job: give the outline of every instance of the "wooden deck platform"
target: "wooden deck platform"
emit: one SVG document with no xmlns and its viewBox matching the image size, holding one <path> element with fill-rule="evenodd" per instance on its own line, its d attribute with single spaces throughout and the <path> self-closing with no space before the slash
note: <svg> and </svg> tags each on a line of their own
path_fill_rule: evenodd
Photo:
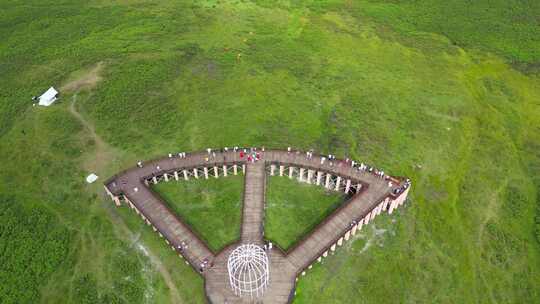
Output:
<svg viewBox="0 0 540 304">
<path fill-rule="evenodd" d="M 293 296 L 296 279 L 314 264 L 339 247 L 366 223 L 383 211 L 391 212 L 405 200 L 410 185 L 403 180 L 391 177 L 384 178 L 366 170 L 361 170 L 342 160 L 329 161 L 316 154 L 309 158 L 305 153 L 276 150 L 260 151 L 261 161 L 249 162 L 236 151 L 191 153 L 186 157 L 168 157 L 147 162 L 143 166 L 131 168 L 116 175 L 104 184 L 108 194 L 118 203 L 122 199 L 164 238 L 168 244 L 196 270 L 204 276 L 206 294 L 210 303 L 289 303 Z M 264 241 L 264 210 L 266 179 L 267 173 L 296 179 L 338 191 L 343 191 L 353 196 L 286 253 L 276 247 L 267 252 L 270 262 L 270 284 L 262 298 L 237 297 L 233 294 L 228 282 L 227 259 L 231 251 L 242 243 L 253 243 L 262 245 Z M 228 246 L 218 253 L 212 252 L 190 227 L 183 223 L 150 188 L 149 184 L 162 181 L 217 178 L 223 176 L 245 173 L 244 198 L 240 241 Z"/>
<path fill-rule="evenodd" d="M 241 241 L 244 243 L 250 243 L 262 245 L 263 241 L 264 208 L 266 176 L 264 162 L 257 162 L 255 163 L 248 163 L 246 167 L 245 183 L 244 190 L 243 209 L 241 231 Z"/>
</svg>

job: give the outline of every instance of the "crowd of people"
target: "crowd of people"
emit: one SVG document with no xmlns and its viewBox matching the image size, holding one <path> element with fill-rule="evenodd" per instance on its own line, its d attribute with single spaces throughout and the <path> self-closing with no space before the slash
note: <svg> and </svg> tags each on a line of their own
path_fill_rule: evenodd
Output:
<svg viewBox="0 0 540 304">
<path fill-rule="evenodd" d="M 377 177 L 388 181 L 388 187 L 394 187 L 390 176 L 386 175 L 384 171 L 360 162 L 347 158 L 344 160 L 338 160 L 335 155 L 331 154 L 326 155 L 320 155 L 320 165 L 327 163 L 331 166 L 335 165 L 339 167 L 344 165 L 348 165 L 362 172 L 366 172 L 374 175 Z M 232 147 L 225 147 L 221 149 L 206 148 L 207 156 L 204 158 L 207 163 L 212 158 L 216 158 L 216 152 L 222 153 L 232 151 L 238 154 L 239 158 L 251 162 L 256 162 L 262 158 L 262 154 L 265 150 L 264 146 L 260 150 L 255 147 L 245 148 L 241 148 L 237 146 Z M 400 193 L 410 186 L 410 180 L 407 179 L 406 183 L 400 187 L 393 190 L 393 192 L 398 194 Z M 175 157 L 183 158 L 187 157 L 187 152 L 179 152 L 174 154 L 169 152 L 168 157 L 171 158 Z M 287 147 L 287 153 L 289 154 L 294 153 L 296 156 L 300 155 L 301 151 L 292 149 L 291 147 Z M 314 153 L 312 149 L 304 153 L 306 158 L 310 160 L 313 159 Z M 141 168 L 143 165 L 142 161 L 138 161 L 137 166 Z"/>
</svg>

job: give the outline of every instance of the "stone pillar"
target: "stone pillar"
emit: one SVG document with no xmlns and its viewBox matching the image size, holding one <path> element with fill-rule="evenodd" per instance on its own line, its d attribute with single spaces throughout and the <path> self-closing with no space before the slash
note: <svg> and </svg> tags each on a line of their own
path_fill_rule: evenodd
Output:
<svg viewBox="0 0 540 304">
<path fill-rule="evenodd" d="M 396 208 L 396 202 L 395 200 L 391 200 L 390 205 L 388 212 L 390 214 L 392 214 L 394 209 Z"/>
<path fill-rule="evenodd" d="M 330 189 L 330 184 L 331 174 L 329 173 L 326 174 L 325 187 L 328 189 Z"/>
<path fill-rule="evenodd" d="M 352 230 L 350 230 L 346 232 L 344 238 L 345 241 L 348 241 L 350 237 L 351 231 Z"/>
<path fill-rule="evenodd" d="M 369 213 L 364 217 L 363 221 L 364 219 L 364 225 L 367 225 L 369 223 L 371 215 L 371 213 Z"/>
<path fill-rule="evenodd" d="M 238 174 L 237 170 L 237 166 L 235 163 L 233 166 L 233 174 L 236 175 Z"/>
<path fill-rule="evenodd" d="M 283 176 L 284 172 L 284 168 L 286 168 L 282 165 L 280 165 L 279 168 L 279 176 Z"/>
<path fill-rule="evenodd" d="M 198 173 L 198 172 L 197 168 L 194 168 L 193 170 L 194 176 L 197 180 L 199 178 Z"/>
<path fill-rule="evenodd" d="M 213 167 L 214 173 L 214 177 L 217 178 L 219 177 L 218 167 L 216 166 Z"/>
<path fill-rule="evenodd" d="M 372 221 L 375 217 L 377 214 L 376 208 L 374 208 L 371 212 L 371 217 L 370 221 Z"/>
<path fill-rule="evenodd" d="M 204 169 L 204 175 L 205 179 L 208 179 L 208 168 L 206 167 L 204 167 L 203 171 Z"/>
<path fill-rule="evenodd" d="M 114 202 L 116 206 L 121 206 L 121 202 L 118 196 L 113 195 L 105 185 L 104 188 L 106 192 Z"/>
<path fill-rule="evenodd" d="M 331 251 L 335 251 L 336 247 L 336 244 L 333 244 L 330 249 Z"/>
<path fill-rule="evenodd" d="M 343 242 L 343 237 L 342 237 L 337 241 L 337 245 L 339 246 L 342 246 Z"/>
<path fill-rule="evenodd" d="M 313 176 L 314 174 L 314 170 L 310 170 L 308 169 L 307 179 L 307 183 L 310 184 L 312 183 Z"/>
<path fill-rule="evenodd" d="M 227 165 L 223 165 L 223 169 L 224 177 L 227 177 L 228 174 L 227 169 Z"/>
<path fill-rule="evenodd" d="M 299 175 L 298 180 L 301 182 L 305 181 L 304 180 L 304 174 L 305 170 L 304 168 L 300 168 L 299 171 Z"/>
<path fill-rule="evenodd" d="M 327 257 L 328 255 L 328 250 L 323 253 L 323 257 Z"/>
<path fill-rule="evenodd" d="M 361 219 L 358 224 L 358 230 L 361 230 L 364 224 L 364 219 Z"/>
<path fill-rule="evenodd" d="M 345 190 L 344 192 L 347 193 L 349 192 L 351 184 L 351 181 L 348 179 L 347 178 Z"/>
<path fill-rule="evenodd" d="M 356 224 L 352 227 L 351 232 L 351 234 L 354 236 L 356 233 L 358 226 L 358 224 Z"/>
<path fill-rule="evenodd" d="M 273 176 L 275 175 L 275 171 L 276 167 L 275 164 L 271 164 L 270 167 L 270 175 Z"/>
<path fill-rule="evenodd" d="M 382 202 L 378 205 L 377 215 L 378 215 L 382 212 L 383 206 L 385 202 L 384 201 Z"/>
<path fill-rule="evenodd" d="M 246 165 L 244 164 L 242 164 L 242 171 L 244 175 L 246 172 Z"/>
<path fill-rule="evenodd" d="M 318 256 L 317 262 L 319 262 L 319 264 L 322 260 L 322 256 L 320 256 L 319 258 Z"/>
<path fill-rule="evenodd" d="M 167 173 L 163 173 L 165 174 L 163 175 L 166 182 L 170 181 L 169 180 L 168 175 Z"/>
<path fill-rule="evenodd" d="M 322 177 L 323 172 L 319 171 L 317 173 L 316 185 L 320 185 Z"/>
<path fill-rule="evenodd" d="M 341 183 L 341 178 L 342 177 L 338 176 L 337 177 L 335 188 L 335 191 L 339 191 L 340 181 Z"/>
<path fill-rule="evenodd" d="M 388 197 L 384 200 L 382 209 L 383 211 L 387 210 L 389 199 Z"/>
<path fill-rule="evenodd" d="M 184 169 L 183 172 L 184 180 L 188 181 L 187 180 L 189 179 L 187 170 Z"/>
<path fill-rule="evenodd" d="M 409 189 L 410 191 L 410 185 L 405 191 L 405 192 L 400 195 L 401 202 L 401 206 L 404 203 L 408 195 Z"/>
<path fill-rule="evenodd" d="M 153 176 L 152 181 L 155 185 L 156 184 L 158 183 L 157 178 L 156 176 Z"/>
<path fill-rule="evenodd" d="M 294 167 L 290 166 L 292 167 L 289 167 L 289 178 L 292 179 L 293 171 L 294 171 Z"/>
<path fill-rule="evenodd" d="M 176 181 L 180 180 L 179 179 L 179 176 L 177 171 L 174 171 L 174 176 Z"/>
</svg>

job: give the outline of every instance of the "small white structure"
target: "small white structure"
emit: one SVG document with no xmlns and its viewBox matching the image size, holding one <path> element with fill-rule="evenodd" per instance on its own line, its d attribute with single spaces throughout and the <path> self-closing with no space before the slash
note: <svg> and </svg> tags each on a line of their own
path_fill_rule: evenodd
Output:
<svg viewBox="0 0 540 304">
<path fill-rule="evenodd" d="M 48 90 L 39 97 L 38 96 L 39 102 L 38 104 L 42 106 L 49 106 L 56 101 L 58 95 L 58 91 L 52 87 L 51 86 Z"/>
<path fill-rule="evenodd" d="M 86 181 L 86 182 L 90 184 L 94 182 L 98 179 L 98 176 L 96 174 L 92 173 L 91 174 L 87 176 Z"/>
<path fill-rule="evenodd" d="M 228 259 L 228 264 L 227 262 L 230 283 L 231 287 L 237 296 L 249 295 L 251 297 L 255 296 L 258 297 L 262 296 L 269 282 L 269 264 L 267 254 L 260 246 L 252 244 L 243 244 L 233 250 Z"/>
</svg>

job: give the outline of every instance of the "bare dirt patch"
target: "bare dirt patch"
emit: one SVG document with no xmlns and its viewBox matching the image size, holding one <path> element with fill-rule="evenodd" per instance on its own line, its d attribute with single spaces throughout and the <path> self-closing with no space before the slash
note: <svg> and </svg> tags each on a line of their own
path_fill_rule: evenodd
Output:
<svg viewBox="0 0 540 304">
<path fill-rule="evenodd" d="M 60 87 L 60 92 L 76 92 L 84 90 L 90 90 L 94 88 L 102 78 L 100 75 L 105 65 L 103 62 L 99 62 L 89 69 L 82 70 L 74 72 L 66 83 Z"/>
</svg>

